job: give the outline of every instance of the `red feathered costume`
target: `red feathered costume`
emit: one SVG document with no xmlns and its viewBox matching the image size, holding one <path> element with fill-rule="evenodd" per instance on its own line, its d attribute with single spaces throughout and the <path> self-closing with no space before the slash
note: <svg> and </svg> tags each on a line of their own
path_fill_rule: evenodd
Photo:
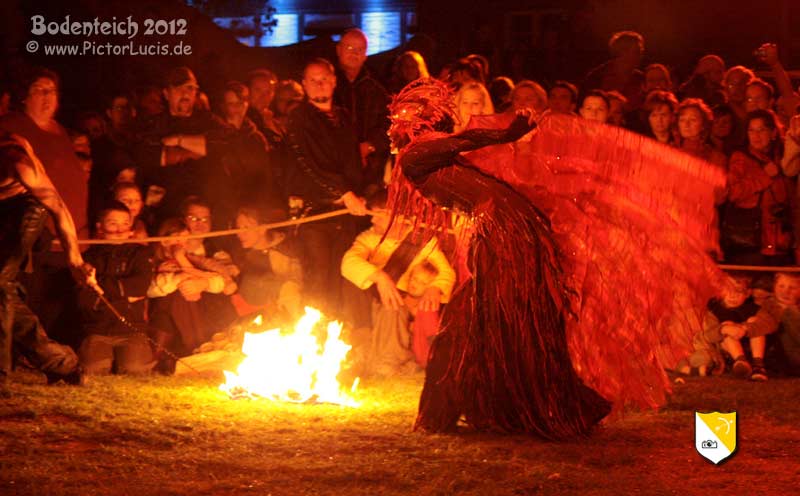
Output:
<svg viewBox="0 0 800 496">
<path fill-rule="evenodd" d="M 391 136 L 401 148 L 391 190 L 393 212 L 414 216 L 434 229 L 447 225 L 452 212 L 467 218 L 456 245 L 462 261 L 471 274 L 457 290 L 442 314 L 442 331 L 433 344 L 415 428 L 438 432 L 452 430 L 462 414 L 475 429 L 536 434 L 550 440 L 584 435 L 612 409 L 630 403 L 655 407 L 664 402 L 669 383 L 664 371 L 690 349 L 692 331 L 697 329 L 691 309 L 701 309 L 722 279 L 707 252 L 715 250 L 713 191 L 724 186 L 724 172 L 702 161 L 624 130 L 565 116 L 544 116 L 535 132 L 525 116 L 496 116 L 484 118 L 459 135 L 444 135 L 454 116 L 446 87 L 432 80 L 418 80 L 403 90 L 393 102 Z"/>
</svg>

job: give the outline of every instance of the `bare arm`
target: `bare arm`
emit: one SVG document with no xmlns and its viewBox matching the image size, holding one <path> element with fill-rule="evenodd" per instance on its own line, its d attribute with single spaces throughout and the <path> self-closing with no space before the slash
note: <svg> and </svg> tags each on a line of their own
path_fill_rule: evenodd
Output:
<svg viewBox="0 0 800 496">
<path fill-rule="evenodd" d="M 70 265 L 74 267 L 79 267 L 83 265 L 83 260 L 77 242 L 76 228 L 72 217 L 60 195 L 47 175 L 43 166 L 34 153 L 29 143 L 23 138 L 16 136 L 15 137 L 27 154 L 16 163 L 16 169 L 19 180 L 38 201 L 50 211 L 54 218 L 56 230 L 67 255 Z"/>
</svg>

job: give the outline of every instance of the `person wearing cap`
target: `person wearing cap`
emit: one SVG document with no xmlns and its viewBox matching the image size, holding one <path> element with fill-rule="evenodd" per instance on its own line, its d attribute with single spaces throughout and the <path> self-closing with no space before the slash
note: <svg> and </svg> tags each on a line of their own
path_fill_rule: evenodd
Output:
<svg viewBox="0 0 800 496">
<path fill-rule="evenodd" d="M 213 200 L 222 201 L 214 187 L 209 182 L 209 172 L 219 168 L 219 158 L 226 149 L 232 130 L 210 112 L 196 110 L 195 105 L 199 90 L 197 79 L 189 68 L 183 66 L 174 68 L 167 73 L 163 94 L 168 106 L 165 112 L 140 121 L 133 153 L 137 163 L 142 168 L 143 180 L 149 199 L 163 193 L 163 198 L 157 206 L 160 218 L 174 214 L 181 200 L 191 194 L 204 194 Z"/>
</svg>

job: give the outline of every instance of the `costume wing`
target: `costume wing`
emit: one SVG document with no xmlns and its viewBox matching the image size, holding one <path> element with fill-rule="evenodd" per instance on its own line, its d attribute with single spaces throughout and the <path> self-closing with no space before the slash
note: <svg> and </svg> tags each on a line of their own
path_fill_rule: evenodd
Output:
<svg viewBox="0 0 800 496">
<path fill-rule="evenodd" d="M 562 264 L 576 295 L 573 307 L 576 318 L 568 324 L 568 339 L 574 367 L 588 385 L 619 406 L 630 403 L 653 407 L 663 404 L 671 385 L 663 369 L 672 369 L 680 357 L 690 352 L 692 334 L 700 329 L 705 304 L 721 284 L 723 276 L 708 253 L 718 250 L 714 200 L 725 188 L 725 171 L 704 161 L 626 130 L 567 116 L 550 115 L 542 119 L 537 130 L 513 144 L 491 146 L 464 154 L 481 171 L 504 180 L 549 215 L 562 255 Z M 469 127 L 488 128 L 505 127 L 509 121 L 508 115 L 474 118 Z"/>
</svg>

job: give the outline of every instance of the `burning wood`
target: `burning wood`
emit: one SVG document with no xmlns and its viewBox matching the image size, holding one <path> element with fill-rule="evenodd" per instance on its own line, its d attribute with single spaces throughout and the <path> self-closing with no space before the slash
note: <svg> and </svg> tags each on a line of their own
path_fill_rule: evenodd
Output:
<svg viewBox="0 0 800 496">
<path fill-rule="evenodd" d="M 314 308 L 305 307 L 305 315 L 297 322 L 292 333 L 283 333 L 279 328 L 255 333 L 245 333 L 242 349 L 245 358 L 238 367 L 236 373 L 225 371 L 226 382 L 219 387 L 233 398 L 257 396 L 274 400 L 301 403 L 332 403 L 355 407 L 359 405 L 352 395 L 359 384 L 357 378 L 349 390 L 340 384 L 337 378 L 351 346 L 340 339 L 342 325 L 338 322 L 328 322 L 326 333 L 315 332 L 322 319 L 321 313 Z M 319 334 L 324 334 L 324 342 L 320 343 Z M 262 325 L 258 318 L 253 325 Z"/>
</svg>

